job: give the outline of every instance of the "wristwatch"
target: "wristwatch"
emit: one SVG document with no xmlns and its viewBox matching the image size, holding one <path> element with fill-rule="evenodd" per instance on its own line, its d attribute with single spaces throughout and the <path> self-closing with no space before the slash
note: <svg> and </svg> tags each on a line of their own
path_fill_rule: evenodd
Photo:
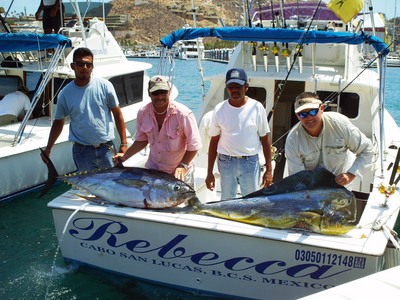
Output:
<svg viewBox="0 0 400 300">
<path fill-rule="evenodd" d="M 188 165 L 182 162 L 181 161 L 180 165 L 183 166 L 186 171 L 188 170 Z"/>
</svg>

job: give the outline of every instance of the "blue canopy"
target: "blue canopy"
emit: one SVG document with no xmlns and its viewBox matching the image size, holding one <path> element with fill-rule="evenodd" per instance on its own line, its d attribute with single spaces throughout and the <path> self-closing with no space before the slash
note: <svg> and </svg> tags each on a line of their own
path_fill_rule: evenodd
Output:
<svg viewBox="0 0 400 300">
<path fill-rule="evenodd" d="M 159 40 L 166 48 L 171 48 L 174 43 L 180 40 L 188 40 L 200 37 L 215 37 L 223 40 L 238 41 L 276 42 L 289 43 L 299 43 L 303 44 L 316 43 L 322 44 L 329 43 L 343 43 L 355 45 L 364 43 L 372 45 L 376 51 L 386 56 L 390 51 L 387 45 L 380 39 L 374 36 L 367 35 L 363 32 L 359 33 L 320 31 L 312 30 L 308 31 L 305 37 L 306 31 L 295 29 L 273 28 L 262 28 L 258 27 L 254 28 L 242 27 L 225 27 L 221 28 L 188 28 L 177 30 Z"/>
<path fill-rule="evenodd" d="M 71 40 L 60 34 L 46 34 L 24 33 L 2 33 L 0 36 L 0 52 L 30 51 L 43 50 L 53 48 L 57 48 L 59 44 L 67 44 L 66 48 L 72 46 Z"/>
</svg>

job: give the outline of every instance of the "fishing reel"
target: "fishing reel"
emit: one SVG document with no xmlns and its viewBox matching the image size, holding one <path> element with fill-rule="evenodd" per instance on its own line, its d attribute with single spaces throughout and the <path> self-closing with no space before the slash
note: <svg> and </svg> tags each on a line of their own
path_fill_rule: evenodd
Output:
<svg viewBox="0 0 400 300">
<path fill-rule="evenodd" d="M 385 198 L 383 203 L 379 206 L 383 207 L 387 207 L 387 202 L 390 196 L 390 195 L 394 194 L 394 193 L 396 189 L 396 185 L 394 184 L 390 185 L 386 185 L 383 183 L 381 183 L 379 187 L 379 191 L 381 194 L 385 194 Z"/>
</svg>

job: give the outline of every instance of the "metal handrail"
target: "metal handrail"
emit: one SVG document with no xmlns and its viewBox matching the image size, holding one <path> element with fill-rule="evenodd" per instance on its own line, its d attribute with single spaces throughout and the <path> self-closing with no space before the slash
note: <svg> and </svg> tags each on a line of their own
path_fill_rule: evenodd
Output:
<svg viewBox="0 0 400 300">
<path fill-rule="evenodd" d="M 33 112 L 35 107 L 44 91 L 46 86 L 51 79 L 54 72 L 58 64 L 59 60 L 63 54 L 64 50 L 67 45 L 65 44 L 61 44 L 57 47 L 49 66 L 42 79 L 39 86 L 35 92 L 30 106 L 22 121 L 20 126 L 14 137 L 12 144 L 12 146 L 16 146 L 20 142 L 24 132 L 26 126 L 29 119 Z"/>
</svg>

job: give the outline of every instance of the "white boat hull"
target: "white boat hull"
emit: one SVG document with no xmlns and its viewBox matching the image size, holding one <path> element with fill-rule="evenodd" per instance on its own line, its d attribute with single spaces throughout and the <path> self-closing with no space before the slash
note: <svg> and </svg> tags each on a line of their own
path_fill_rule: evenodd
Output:
<svg viewBox="0 0 400 300">
<path fill-rule="evenodd" d="M 14 146 L 12 144 L 14 136 L 19 124 L 15 124 L 4 126 L 0 128 L 0 138 L 2 142 L 0 149 L 0 160 L 1 164 L 0 173 L 0 200 L 11 198 L 20 193 L 22 193 L 46 182 L 48 173 L 47 168 L 40 158 L 40 148 L 45 149 L 50 131 L 50 126 L 51 122 L 48 118 L 44 117 L 39 119 L 30 121 L 26 127 L 24 136 L 21 141 Z M 69 124 L 66 128 L 59 140 L 55 145 L 52 151 L 52 159 L 57 169 L 60 174 L 68 173 L 76 170 L 72 157 L 72 144 L 67 140 Z"/>
<path fill-rule="evenodd" d="M 387 247 L 399 211 L 400 197 L 398 187 L 393 187 L 393 194 L 389 195 L 398 164 L 399 128 L 385 108 L 380 83 L 384 83 L 383 74 L 361 68 L 361 48 L 353 44 L 343 44 L 341 34 L 314 32 L 317 38 L 297 46 L 303 35 L 290 29 L 268 28 L 272 22 L 264 21 L 264 28 L 206 28 L 191 37 L 215 36 L 216 30 L 227 38 L 237 31 L 237 38 L 241 40 L 230 57 L 227 66 L 210 78 L 210 86 L 197 113 L 199 128 L 203 135 L 203 148 L 196 157 L 195 183 L 196 193 L 201 202 L 217 201 L 221 186 L 216 172 L 216 189 L 212 192 L 205 187 L 208 141 L 207 133 L 210 113 L 227 96 L 225 82 L 227 69 L 242 68 L 247 71 L 249 87 L 247 95 L 263 104 L 270 118 L 271 140 L 280 157 L 273 162 L 275 183 L 288 175 L 284 152 L 285 136 L 297 122 L 293 109 L 296 96 L 305 91 L 316 91 L 326 102 L 327 108 L 347 116 L 374 144 L 374 159 L 370 168 L 351 183 L 360 198 L 368 200 L 357 227 L 345 235 L 329 236 L 307 232 L 297 229 L 277 230 L 201 215 L 145 210 L 107 205 L 89 204 L 74 191 L 67 192 L 47 204 L 52 210 L 62 255 L 67 260 L 136 278 L 201 294 L 231 298 L 274 299 L 295 299 L 322 291 L 391 267 L 386 257 L 396 265 L 398 261 Z M 286 56 L 266 50 L 269 46 L 282 43 L 279 34 L 291 36 L 285 46 Z M 162 41 L 171 46 L 181 38 L 189 39 L 188 30 L 175 32 Z M 348 25 L 336 23 L 334 30 L 344 31 Z M 377 50 L 383 50 L 381 43 L 374 43 Z M 387 197 L 379 191 L 381 186 L 387 191 Z M 353 32 L 343 33 L 350 38 L 355 37 Z M 248 35 L 252 33 L 255 39 L 249 43 Z M 320 20 L 319 25 L 328 25 L 327 21 Z M 301 52 L 296 62 L 295 52 Z M 333 35 L 338 43 L 332 41 Z"/>
<path fill-rule="evenodd" d="M 267 296 L 271 299 L 293 299 L 325 290 L 379 271 L 383 268 L 384 254 L 388 238 L 382 230 L 374 231 L 370 225 L 379 217 L 388 217 L 386 225 L 393 228 L 398 213 L 392 214 L 397 206 L 398 195 L 388 202 L 388 208 L 380 208 L 378 202 L 369 201 L 360 223 L 365 225 L 342 236 L 329 236 L 294 230 L 275 230 L 201 215 L 172 213 L 106 205 L 89 204 L 85 207 L 80 207 L 87 202 L 78 197 L 74 191 L 70 191 L 51 201 L 48 206 L 53 209 L 53 215 L 62 255 L 67 260 L 128 276 L 197 293 L 231 298 L 244 298 L 263 299 Z M 72 218 L 73 211 L 80 209 Z M 380 199 L 383 195 L 377 195 L 376 200 Z"/>
<path fill-rule="evenodd" d="M 43 117 L 33 128 L 31 135 L 32 137 L 22 141 L 23 142 L 13 147 L 10 141 L 14 138 L 13 134 L 8 134 L 7 127 L 11 133 L 16 132 L 17 124 L 0 128 L 0 136 L 2 141 L 7 141 L 8 146 L 4 146 L 0 147 L 0 160 L 1 164 L 0 173 L 0 200 L 11 199 L 17 195 L 31 190 L 36 187 L 38 187 L 46 182 L 48 178 L 48 171 L 46 166 L 42 161 L 40 157 L 40 148 L 45 149 L 50 131 L 50 121 Z M 69 128 L 68 123 L 63 130 L 62 134 L 55 145 L 52 150 L 51 157 L 57 171 L 60 175 L 76 171 L 76 167 L 72 155 L 72 143 L 68 140 Z M 130 132 L 135 132 L 136 128 L 136 118 L 129 117 L 130 121 L 125 123 L 128 131 L 127 137 L 130 137 Z M 117 146 L 120 140 L 115 140 Z M 118 131 L 114 134 L 118 138 Z M 27 130 L 32 129 L 28 126 Z M 126 109 L 132 109 L 132 106 Z"/>
<path fill-rule="evenodd" d="M 74 73 L 70 66 L 74 55 L 69 48 L 60 52 L 60 59 L 53 57 L 53 61 L 41 61 L 39 50 L 35 61 L 26 60 L 27 54 L 22 47 L 19 58 L 22 64 L 21 68 L 14 68 L 0 67 L 1 98 L 7 90 L 14 91 L 21 84 L 30 85 L 41 86 L 48 79 L 46 86 L 46 97 L 42 95 L 44 88 L 29 91 L 38 98 L 43 97 L 45 106 L 40 101 L 36 104 L 32 98 L 31 104 L 33 113 L 31 119 L 25 118 L 24 122 L 0 126 L 0 200 L 11 199 L 15 196 L 31 190 L 47 181 L 47 168 L 40 158 L 40 148 L 44 149 L 47 144 L 56 107 L 56 103 L 51 102 L 56 99 L 57 89 L 62 87 L 75 77 Z M 126 135 L 129 142 L 136 129 L 136 119 L 137 111 L 150 100 L 147 94 L 147 86 L 148 78 L 147 69 L 151 68 L 151 64 L 140 62 L 128 61 L 124 55 L 120 47 L 103 22 L 96 18 L 91 20 L 85 41 L 79 36 L 85 32 L 72 30 L 67 32 L 74 48 L 87 47 L 91 49 L 94 54 L 94 63 L 93 76 L 108 79 L 114 86 L 119 99 L 127 130 Z M 69 119 L 66 118 L 65 125 L 53 148 L 50 156 L 59 174 L 69 173 L 76 170 L 72 155 L 72 144 L 69 140 Z M 118 132 L 115 128 L 115 145 L 119 148 L 120 140 Z M 3 45 L 7 43 L 7 36 L 1 40 Z M 20 43 L 21 47 L 25 45 L 24 41 Z M 103 43 L 106 36 L 107 43 Z M 49 70 L 52 65 L 53 69 Z"/>
</svg>

